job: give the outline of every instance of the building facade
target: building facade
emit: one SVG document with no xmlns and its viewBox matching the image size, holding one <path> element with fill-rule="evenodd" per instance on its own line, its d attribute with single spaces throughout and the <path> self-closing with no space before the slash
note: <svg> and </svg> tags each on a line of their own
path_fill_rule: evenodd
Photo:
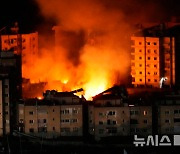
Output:
<svg viewBox="0 0 180 154">
<path fill-rule="evenodd" d="M 160 87 L 160 83 L 159 82 L 162 77 L 167 77 L 167 81 L 164 82 L 164 84 L 171 87 L 171 86 L 175 85 L 175 41 L 174 37 L 145 37 L 147 36 L 139 37 L 134 36 L 130 38 L 132 42 L 131 47 L 131 68 L 132 84 L 137 87 L 137 86 L 154 87 Z"/>
<path fill-rule="evenodd" d="M 83 135 L 83 103 L 82 105 L 81 100 L 79 97 L 67 92 L 59 93 L 52 91 L 52 93 L 48 94 L 45 99 L 41 100 L 36 99 L 28 100 L 24 101 L 23 103 L 19 104 L 19 119 L 18 117 L 19 125 L 19 131 L 21 131 L 28 134 L 33 135 L 39 136 L 47 138 L 54 138 L 62 136 L 71 136 L 82 137 Z M 51 94 L 53 93 L 55 93 L 55 96 Z M 73 102 L 72 100 L 77 100 Z M 51 100 L 50 98 L 50 94 L 51 95 Z"/>
</svg>

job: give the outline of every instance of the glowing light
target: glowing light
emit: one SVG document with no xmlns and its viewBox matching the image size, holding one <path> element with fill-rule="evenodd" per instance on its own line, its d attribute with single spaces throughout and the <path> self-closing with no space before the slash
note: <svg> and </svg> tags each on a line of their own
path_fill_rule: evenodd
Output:
<svg viewBox="0 0 180 154">
<path fill-rule="evenodd" d="M 67 84 L 68 83 L 68 79 L 66 79 L 62 81 L 63 84 Z"/>
<path fill-rule="evenodd" d="M 38 100 L 42 100 L 44 98 L 40 96 L 37 97 Z"/>
</svg>

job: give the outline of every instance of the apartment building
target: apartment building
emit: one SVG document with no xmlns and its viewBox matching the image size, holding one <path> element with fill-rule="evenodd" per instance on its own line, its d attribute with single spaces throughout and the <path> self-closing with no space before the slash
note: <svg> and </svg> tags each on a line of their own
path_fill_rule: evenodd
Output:
<svg viewBox="0 0 180 154">
<path fill-rule="evenodd" d="M 17 115 L 16 110 L 17 112 L 16 106 L 17 102 L 21 97 L 21 57 L 18 55 L 16 55 L 11 51 L 4 52 L 0 51 L 0 136 L 8 134 L 12 132 L 16 125 Z"/>
<path fill-rule="evenodd" d="M 72 93 L 66 92 L 59 93 L 59 92 L 52 91 L 48 91 L 48 96 L 49 96 L 51 92 L 51 99 L 50 99 L 46 97 L 42 100 L 34 99 L 25 100 L 23 103 L 19 104 L 19 131 L 21 131 L 25 133 L 38 136 L 42 136 L 46 138 L 50 138 L 64 136 L 77 136 L 82 137 L 83 135 L 83 105 L 80 98 Z M 74 99 L 76 99 L 76 102 L 73 102 Z"/>
<path fill-rule="evenodd" d="M 180 96 L 178 95 L 167 95 L 162 99 L 161 100 L 161 105 L 159 107 L 159 133 L 162 134 L 180 134 Z"/>
<path fill-rule="evenodd" d="M 132 43 L 131 46 L 131 66 L 132 84 L 136 87 L 140 86 L 147 87 L 159 87 L 159 82 L 162 77 L 167 77 L 167 81 L 164 82 L 164 84 L 170 87 L 174 85 L 175 83 L 175 38 L 173 37 L 154 37 L 138 36 L 134 36 L 130 38 Z"/>
<path fill-rule="evenodd" d="M 14 51 L 14 54 L 22 54 L 22 63 L 26 63 L 28 59 L 29 60 L 33 60 L 34 56 L 37 56 L 38 54 L 38 32 L 33 32 L 35 33 L 23 34 L 5 34 L 1 35 L 1 50 L 4 51 Z"/>
</svg>

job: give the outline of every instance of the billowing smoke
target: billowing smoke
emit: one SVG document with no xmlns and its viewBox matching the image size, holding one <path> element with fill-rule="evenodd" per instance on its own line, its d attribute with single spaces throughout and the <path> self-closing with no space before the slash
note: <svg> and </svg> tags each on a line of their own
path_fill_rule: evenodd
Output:
<svg viewBox="0 0 180 154">
<path fill-rule="evenodd" d="M 135 2 L 132 0 L 127 1 L 123 0 L 122 1 L 114 0 L 55 0 L 51 1 L 47 0 L 37 0 L 43 15 L 48 18 L 56 19 L 57 25 L 55 28 L 55 49 L 53 50 L 41 49 L 41 56 L 34 58 L 34 61 L 28 69 L 27 74 L 25 70 L 23 75 L 35 82 L 39 81 L 47 81 L 48 85 L 47 89 L 70 90 L 81 88 L 85 89 L 85 95 L 87 99 L 98 93 L 115 84 L 121 83 L 127 76 L 129 69 L 129 37 L 133 29 L 131 25 L 136 24 L 132 22 L 146 21 L 153 13 L 148 13 L 156 9 L 155 5 L 151 5 L 151 3 L 145 3 L 150 6 L 145 8 L 146 12 L 141 8 L 143 1 Z M 161 14 L 157 15 L 161 17 Z"/>
</svg>

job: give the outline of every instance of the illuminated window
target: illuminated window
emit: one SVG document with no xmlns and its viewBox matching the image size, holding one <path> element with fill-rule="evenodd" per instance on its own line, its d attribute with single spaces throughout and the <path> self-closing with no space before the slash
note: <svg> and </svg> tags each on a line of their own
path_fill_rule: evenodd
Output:
<svg viewBox="0 0 180 154">
<path fill-rule="evenodd" d="M 143 111 L 143 115 L 147 115 L 149 113 L 147 111 Z"/>
</svg>

